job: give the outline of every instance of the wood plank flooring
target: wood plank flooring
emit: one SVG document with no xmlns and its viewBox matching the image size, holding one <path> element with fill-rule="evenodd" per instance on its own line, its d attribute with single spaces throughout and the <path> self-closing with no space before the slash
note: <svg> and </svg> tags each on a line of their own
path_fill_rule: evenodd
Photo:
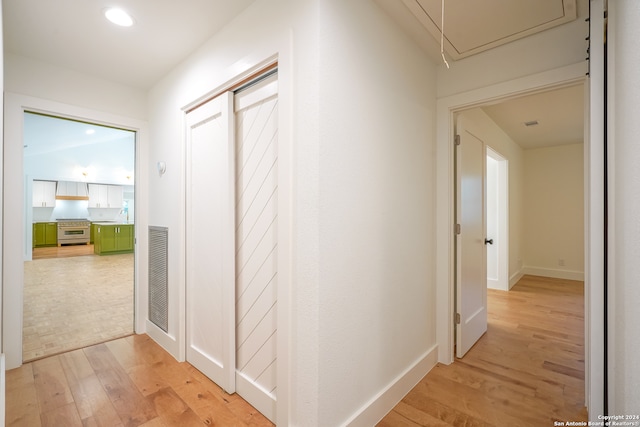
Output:
<svg viewBox="0 0 640 427">
<path fill-rule="evenodd" d="M 133 334 L 134 255 L 130 254 L 103 256 L 92 255 L 92 245 L 78 245 L 37 249 L 33 252 L 34 260 L 25 262 L 24 279 L 23 346 L 23 361 L 29 361 Z"/>
<path fill-rule="evenodd" d="M 538 426 L 553 425 L 554 421 L 587 421 L 584 405 L 584 329 L 583 282 L 525 276 L 510 292 L 489 290 L 489 330 L 466 356 L 450 365 L 438 365 L 379 423 L 379 427 L 453 426 Z M 202 425 L 227 426 L 267 426 L 272 424 L 237 395 L 228 395 L 187 363 L 179 363 L 145 335 L 124 338 L 28 363 L 7 373 L 7 422 L 9 426 L 179 426 Z"/>
<path fill-rule="evenodd" d="M 216 426 L 259 427 L 274 426 L 263 415 L 236 394 L 229 395 L 186 362 L 178 362 L 145 334 L 127 337 L 35 361 L 6 372 L 7 385 L 6 422 L 9 427 L 91 427 L 95 426 L 130 427 L 161 427 Z"/>
<path fill-rule="evenodd" d="M 553 426 L 555 421 L 587 421 L 587 413 L 584 404 L 584 299 L 583 282 L 529 276 L 525 276 L 509 292 L 490 290 L 488 294 L 489 322 L 488 331 L 464 357 L 449 365 L 438 364 L 377 426 L 382 427 L 451 426 Z"/>
</svg>

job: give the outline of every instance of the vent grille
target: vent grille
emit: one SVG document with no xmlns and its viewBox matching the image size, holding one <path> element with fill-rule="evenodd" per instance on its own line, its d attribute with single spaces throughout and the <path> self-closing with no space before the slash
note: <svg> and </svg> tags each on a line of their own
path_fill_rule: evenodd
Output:
<svg viewBox="0 0 640 427">
<path fill-rule="evenodd" d="M 164 331 L 168 333 L 168 273 L 167 269 L 168 261 L 168 227 L 163 227 L 149 226 L 149 320 Z"/>
</svg>

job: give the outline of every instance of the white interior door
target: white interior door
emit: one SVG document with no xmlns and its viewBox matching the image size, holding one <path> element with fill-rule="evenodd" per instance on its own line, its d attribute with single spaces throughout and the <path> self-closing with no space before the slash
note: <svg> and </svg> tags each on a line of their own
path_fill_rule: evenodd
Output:
<svg viewBox="0 0 640 427">
<path fill-rule="evenodd" d="M 458 119 L 457 128 L 459 143 L 456 147 L 456 220 L 460 227 L 456 237 L 456 357 L 462 357 L 487 330 L 487 286 L 485 236 L 485 168 L 486 162 L 485 143 L 464 129 L 462 121 Z"/>
<path fill-rule="evenodd" d="M 235 201 L 234 184 L 235 180 L 233 122 L 233 94 L 229 92 L 221 95 L 186 114 L 187 125 L 186 258 L 186 318 L 187 360 L 229 393 L 235 392 L 235 335 L 234 330 L 235 308 L 235 223 L 234 219 Z"/>
<path fill-rule="evenodd" d="M 278 213 L 278 121 L 277 75 L 273 75 L 236 94 L 235 101 L 236 135 L 236 248 L 236 341 L 237 345 L 236 374 L 237 392 L 268 418 L 275 423 L 277 382 L 277 357 Z"/>
</svg>

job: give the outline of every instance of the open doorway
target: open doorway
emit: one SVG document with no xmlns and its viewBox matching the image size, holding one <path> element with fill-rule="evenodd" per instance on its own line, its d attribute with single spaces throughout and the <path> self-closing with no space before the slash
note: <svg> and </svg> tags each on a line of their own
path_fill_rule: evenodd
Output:
<svg viewBox="0 0 640 427">
<path fill-rule="evenodd" d="M 492 289 L 509 290 L 509 261 L 508 257 L 509 231 L 508 160 L 491 147 L 487 147 L 486 163 L 486 195 L 487 247 L 487 286 Z"/>
<path fill-rule="evenodd" d="M 511 98 L 501 103 L 484 104 L 480 102 L 472 108 L 455 112 L 456 122 L 462 118 L 468 131 L 487 143 L 487 203 L 497 210 L 497 200 L 491 201 L 489 187 L 497 188 L 499 157 L 491 155 L 490 147 L 500 152 L 502 158 L 508 161 L 509 191 L 508 237 L 509 243 L 509 286 L 499 291 L 490 290 L 488 300 L 489 324 L 488 333 L 477 342 L 475 349 L 481 351 L 490 347 L 508 355 L 511 343 L 530 349 L 527 355 L 543 361 L 542 370 L 529 369 L 527 362 L 517 366 L 514 357 L 507 358 L 511 368 L 526 372 L 533 378 L 543 377 L 551 371 L 564 373 L 559 383 L 572 391 L 574 405 L 578 411 L 585 406 L 585 357 L 584 318 L 590 314 L 584 310 L 585 246 L 585 157 L 588 135 L 584 135 L 584 84 L 572 84 Z M 539 308 L 526 319 L 519 319 L 515 325 L 509 314 L 523 311 L 516 305 L 530 297 L 532 306 Z M 523 138 L 509 128 L 510 115 L 519 110 L 523 116 L 514 120 L 529 134 L 535 134 L 532 139 Z M 555 342 L 556 348 L 570 342 L 575 351 L 552 355 L 541 343 Z M 558 127 L 551 126 L 552 118 L 542 116 L 535 107 L 536 101 L 558 121 Z M 549 316 L 564 306 L 566 317 L 560 322 L 550 322 Z M 501 222 L 496 220 L 493 230 L 488 220 L 487 239 L 491 240 Z M 561 104 L 575 96 L 577 101 L 573 107 Z M 499 313 L 492 317 L 492 300 Z M 491 277 L 491 265 L 487 264 L 487 277 Z M 532 318 L 538 319 L 535 324 L 525 324 Z M 528 100 L 534 108 L 524 108 Z M 495 365 L 501 365 L 496 354 Z M 545 124 L 554 129 L 544 130 Z M 516 284 L 512 292 L 506 291 Z M 560 336 L 567 341 L 559 342 Z"/>
<path fill-rule="evenodd" d="M 584 85 L 575 84 L 481 105 L 456 113 L 457 120 L 465 123 L 465 131 L 486 143 L 487 161 L 484 177 L 486 225 L 484 238 L 487 256 L 487 284 L 489 288 L 507 290 L 514 286 L 524 275 L 583 281 L 585 268 L 584 207 Z M 498 244 L 504 242 L 509 249 L 500 258 Z M 506 237 L 497 239 L 498 234 Z M 464 262 L 461 269 L 464 276 Z"/>
<path fill-rule="evenodd" d="M 134 332 L 134 280 L 135 154 L 136 132 L 92 123 L 24 111 L 23 161 L 25 204 L 24 280 L 22 344 L 23 362 L 29 361 L 128 335 Z"/>
</svg>

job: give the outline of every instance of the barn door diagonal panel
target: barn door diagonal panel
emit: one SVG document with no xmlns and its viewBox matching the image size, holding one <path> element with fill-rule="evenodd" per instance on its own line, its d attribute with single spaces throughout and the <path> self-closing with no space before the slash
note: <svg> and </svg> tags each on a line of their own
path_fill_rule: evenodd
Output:
<svg viewBox="0 0 640 427">
<path fill-rule="evenodd" d="M 275 417 L 277 382 L 277 352 L 278 214 L 278 120 L 277 77 L 274 75 L 237 94 L 235 98 L 236 140 L 236 344 L 236 380 L 238 393 L 272 421 Z"/>
</svg>

